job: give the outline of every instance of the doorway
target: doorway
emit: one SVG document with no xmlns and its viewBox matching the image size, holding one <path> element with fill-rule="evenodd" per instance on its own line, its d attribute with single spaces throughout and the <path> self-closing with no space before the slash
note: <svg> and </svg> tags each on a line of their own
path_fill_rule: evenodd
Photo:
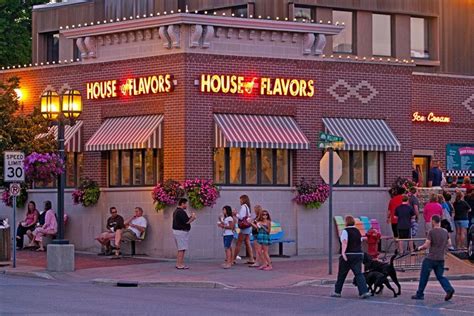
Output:
<svg viewBox="0 0 474 316">
<path fill-rule="evenodd" d="M 431 159 L 431 156 L 414 156 L 413 161 L 413 165 L 414 169 L 418 172 L 419 177 L 418 186 L 425 187 L 429 186 L 428 185 L 428 178 Z"/>
</svg>

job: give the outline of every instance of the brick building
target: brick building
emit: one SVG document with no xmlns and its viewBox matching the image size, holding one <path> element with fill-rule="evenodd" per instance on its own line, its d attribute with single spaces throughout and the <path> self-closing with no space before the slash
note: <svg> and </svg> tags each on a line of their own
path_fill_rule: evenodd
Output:
<svg viewBox="0 0 474 316">
<path fill-rule="evenodd" d="M 22 101 L 26 112 L 38 105 L 40 95 L 47 89 L 63 90 L 68 86 L 81 92 L 84 105 L 80 125 L 71 136 L 68 157 L 68 194 L 82 176 L 99 181 L 102 192 L 98 205 L 88 209 L 75 205 L 66 197 L 66 211 L 71 219 L 65 234 L 79 249 L 90 250 L 98 247 L 92 238 L 104 228 L 109 206 L 117 206 L 119 213 L 129 216 L 135 206 L 142 206 L 149 222 L 146 239 L 138 251 L 155 256 L 173 256 L 175 251 L 171 231 L 172 208 L 155 212 L 150 193 L 155 182 L 170 179 L 214 179 L 223 188 L 217 206 L 199 211 L 192 232 L 190 255 L 197 258 L 221 257 L 220 230 L 214 225 L 223 205 L 237 207 L 240 194 L 248 194 L 253 204 L 260 204 L 269 209 L 274 219 L 280 221 L 287 237 L 297 240 L 285 250 L 288 254 L 327 253 L 328 217 L 327 203 L 317 210 L 308 210 L 294 203 L 294 183 L 302 178 L 321 180 L 319 176 L 319 162 L 324 152 L 318 148 L 319 132 L 324 131 L 345 137 L 345 146 L 339 153 L 343 161 L 343 175 L 334 190 L 334 215 L 366 215 L 385 222 L 389 186 L 399 176 L 410 178 L 413 162 L 425 176 L 430 160 L 439 160 L 445 170 L 447 146 L 474 146 L 474 72 L 466 61 L 467 74 L 444 65 L 443 29 L 446 8 L 403 8 L 383 8 L 385 1 L 380 1 L 382 9 L 350 7 L 337 0 L 332 8 L 323 1 L 280 1 L 282 9 L 274 12 L 261 1 L 240 1 L 238 5 L 207 6 L 197 1 L 138 1 L 129 7 L 108 1 L 71 1 L 36 7 L 34 11 L 34 64 L 0 71 L 0 81 L 14 75 L 21 77 L 21 87 L 27 97 Z M 55 188 L 30 189 L 30 198 L 38 202 L 48 198 L 54 200 Z M 473 175 L 474 165 L 466 164 L 448 172 Z M 386 26 L 389 34 L 388 45 L 383 33 Z"/>
</svg>

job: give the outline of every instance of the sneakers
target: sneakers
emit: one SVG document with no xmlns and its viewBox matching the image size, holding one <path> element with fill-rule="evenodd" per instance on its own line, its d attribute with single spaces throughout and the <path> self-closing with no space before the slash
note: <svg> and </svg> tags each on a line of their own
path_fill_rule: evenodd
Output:
<svg viewBox="0 0 474 316">
<path fill-rule="evenodd" d="M 372 295 L 368 292 L 365 293 L 361 295 L 360 296 L 361 299 L 366 299 L 370 297 Z"/>
<path fill-rule="evenodd" d="M 330 295 L 330 297 L 334 297 L 339 298 L 341 297 L 341 294 L 340 293 L 332 292 Z"/>
<path fill-rule="evenodd" d="M 449 301 L 453 296 L 455 292 L 454 290 L 450 290 L 452 291 L 448 291 L 445 297 L 445 301 Z"/>
<path fill-rule="evenodd" d="M 415 295 L 414 294 L 411 298 L 415 300 L 424 300 L 424 296 Z"/>
</svg>

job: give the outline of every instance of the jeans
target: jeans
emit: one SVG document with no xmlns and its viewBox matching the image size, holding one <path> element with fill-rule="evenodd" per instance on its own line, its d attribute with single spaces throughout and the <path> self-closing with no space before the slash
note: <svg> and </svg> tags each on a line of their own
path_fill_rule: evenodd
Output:
<svg viewBox="0 0 474 316">
<path fill-rule="evenodd" d="M 416 294 L 419 298 L 424 296 L 424 290 L 428 282 L 431 271 L 433 269 L 437 279 L 446 293 L 454 291 L 454 290 L 447 278 L 443 276 L 444 270 L 444 260 L 433 260 L 426 258 L 423 261 L 421 270 L 420 275 L 420 279 L 418 289 Z"/>
<path fill-rule="evenodd" d="M 361 271 L 363 258 L 362 254 L 347 254 L 347 262 L 340 255 L 339 261 L 339 265 L 338 272 L 337 281 L 335 285 L 335 292 L 339 294 L 341 293 L 343 286 L 345 280 L 350 269 L 355 276 L 358 289 L 360 295 L 364 294 L 368 292 L 368 290 L 365 278 Z"/>
</svg>

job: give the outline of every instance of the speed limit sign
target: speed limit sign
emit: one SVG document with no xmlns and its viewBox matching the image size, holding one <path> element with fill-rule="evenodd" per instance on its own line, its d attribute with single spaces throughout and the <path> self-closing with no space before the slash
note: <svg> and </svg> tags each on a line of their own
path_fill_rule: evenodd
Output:
<svg viewBox="0 0 474 316">
<path fill-rule="evenodd" d="M 24 168 L 23 163 L 25 156 L 23 152 L 13 151 L 4 151 L 4 182 L 24 182 Z"/>
</svg>

